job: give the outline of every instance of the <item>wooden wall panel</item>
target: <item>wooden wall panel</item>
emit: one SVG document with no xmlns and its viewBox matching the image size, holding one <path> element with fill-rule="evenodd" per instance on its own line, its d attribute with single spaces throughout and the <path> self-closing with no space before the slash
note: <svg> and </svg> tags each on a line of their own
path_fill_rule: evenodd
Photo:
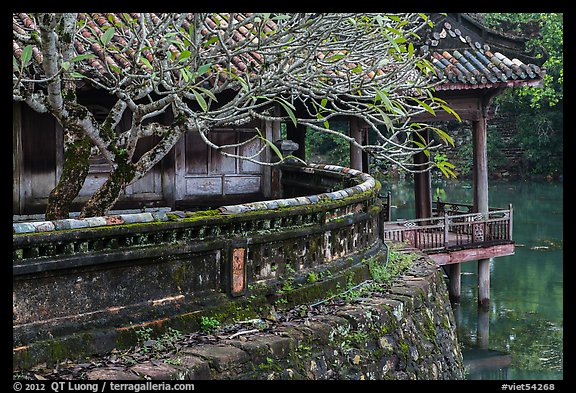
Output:
<svg viewBox="0 0 576 393">
<path fill-rule="evenodd" d="M 186 189 L 186 195 L 218 195 L 222 194 L 222 177 L 189 177 L 185 179 Z"/>
<path fill-rule="evenodd" d="M 233 174 L 237 173 L 237 160 L 231 157 L 227 157 L 223 155 L 218 151 L 212 149 L 210 157 L 210 174 Z M 234 131 L 222 131 L 220 132 L 214 132 L 210 133 L 210 139 L 219 146 L 237 144 L 237 133 Z M 236 150 L 235 147 L 223 150 L 228 153 L 235 154 Z"/>
<path fill-rule="evenodd" d="M 261 176 L 236 176 L 234 177 L 228 176 L 224 178 L 224 186 L 223 191 L 225 195 L 235 194 L 239 194 L 256 193 L 260 190 Z"/>
<path fill-rule="evenodd" d="M 208 175 L 208 146 L 197 133 L 188 132 L 184 137 L 185 143 L 185 158 L 182 157 L 185 161 L 186 174 L 195 174 Z"/>
<path fill-rule="evenodd" d="M 228 195 L 238 195 L 261 194 L 262 188 L 263 174 L 265 170 L 262 166 L 245 160 L 224 156 L 217 150 L 206 145 L 198 134 L 190 132 L 185 135 L 184 140 L 177 145 L 175 149 L 176 191 L 175 200 L 181 201 L 192 200 L 208 196 L 220 197 L 224 198 Z M 208 134 L 208 138 L 217 145 L 234 145 L 252 139 L 256 134 L 253 129 L 229 128 L 213 130 Z M 228 148 L 224 151 L 237 155 L 250 156 L 258 153 L 264 143 L 259 139 L 255 139 L 246 145 Z M 262 151 L 256 158 L 265 159 L 270 153 Z"/>
</svg>

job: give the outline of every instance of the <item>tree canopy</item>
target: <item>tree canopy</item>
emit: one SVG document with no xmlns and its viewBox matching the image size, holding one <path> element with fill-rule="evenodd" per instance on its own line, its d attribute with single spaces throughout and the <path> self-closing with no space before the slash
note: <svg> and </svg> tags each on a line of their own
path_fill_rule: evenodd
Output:
<svg viewBox="0 0 576 393">
<path fill-rule="evenodd" d="M 429 154 L 443 144 L 453 142 L 441 129 L 410 121 L 413 115 L 441 108 L 452 111 L 431 93 L 430 64 L 418 51 L 419 34 L 432 22 L 423 14 L 412 13 L 390 14 L 329 13 L 267 14 L 177 14 L 125 13 L 121 14 L 39 13 L 22 16 L 26 23 L 13 31 L 13 100 L 27 103 L 34 110 L 53 115 L 65 132 L 64 165 L 60 179 L 49 200 L 46 218 L 66 218 L 71 200 L 78 194 L 88 172 L 90 154 L 100 153 L 112 169 L 109 178 L 91 197 L 81 212 L 82 216 L 103 215 L 112 207 L 125 187 L 143 176 L 164 157 L 186 131 L 198 133 L 206 144 L 225 155 L 234 155 L 208 138 L 208 133 L 216 127 L 245 123 L 253 119 L 278 120 L 306 126 L 352 143 L 377 159 L 390 161 L 409 171 L 425 171 L 439 164 L 433 160 L 415 165 L 411 157 L 422 150 Z M 116 102 L 101 125 L 86 106 L 79 102 L 76 92 L 79 84 L 87 84 L 107 93 Z M 361 145 L 351 137 L 330 127 L 330 121 L 343 116 L 357 117 L 377 134 L 377 143 Z M 151 135 L 159 137 L 156 145 L 136 159 L 134 154 L 138 139 Z M 413 136 L 432 128 L 442 143 L 435 145 Z M 119 129 L 119 121 L 127 110 L 132 115 L 128 129 Z M 158 119 L 161 113 L 171 113 L 172 122 L 164 124 Z M 251 156 L 239 158 L 270 165 Z M 254 138 L 264 138 L 257 129 Z M 296 110 L 297 105 L 306 109 L 303 113 Z M 276 151 L 270 141 L 264 144 Z M 443 163 L 443 171 L 451 170 Z"/>
<path fill-rule="evenodd" d="M 495 100 L 501 116 L 514 116 L 517 120 L 517 133 L 511 142 L 523 149 L 522 171 L 525 176 L 557 176 L 563 172 L 563 13 L 492 13 L 483 15 L 484 22 L 493 28 L 526 37 L 526 45 L 529 50 L 545 50 L 539 55 L 546 56 L 546 74 L 541 87 L 527 87 L 508 89 Z"/>
</svg>

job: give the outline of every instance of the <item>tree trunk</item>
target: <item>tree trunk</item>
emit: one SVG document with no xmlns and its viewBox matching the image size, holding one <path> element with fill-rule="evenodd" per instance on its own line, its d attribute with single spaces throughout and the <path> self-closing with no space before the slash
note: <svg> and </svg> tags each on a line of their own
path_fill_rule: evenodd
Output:
<svg viewBox="0 0 576 393">
<path fill-rule="evenodd" d="M 49 194 L 45 216 L 47 220 L 68 219 L 69 215 L 71 203 L 78 194 L 83 185 L 89 170 L 89 159 L 91 146 L 89 138 L 84 135 L 78 135 L 75 133 L 71 132 L 67 135 L 71 140 L 65 144 L 64 159 L 61 176 L 55 188 Z"/>
<path fill-rule="evenodd" d="M 122 162 L 111 172 L 109 177 L 90 198 L 84 206 L 79 217 L 81 218 L 103 216 L 111 209 L 119 197 L 122 191 L 133 179 L 135 175 L 135 165 L 131 163 Z"/>
</svg>

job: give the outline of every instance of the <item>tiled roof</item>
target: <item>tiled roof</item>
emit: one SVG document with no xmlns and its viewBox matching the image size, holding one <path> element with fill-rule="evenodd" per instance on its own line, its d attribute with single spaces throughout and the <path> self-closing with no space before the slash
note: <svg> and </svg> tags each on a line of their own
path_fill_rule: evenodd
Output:
<svg viewBox="0 0 576 393">
<path fill-rule="evenodd" d="M 140 56 L 145 57 L 150 63 L 153 59 L 153 53 L 149 50 L 145 50 L 140 54 L 131 49 L 120 51 L 114 54 L 106 53 L 95 38 L 103 36 L 105 31 L 120 21 L 120 14 L 112 13 L 78 13 L 78 20 L 85 22 L 85 26 L 81 29 L 80 33 L 84 39 L 79 39 L 74 43 L 78 55 L 95 53 L 96 57 L 82 61 L 87 65 L 97 70 L 104 76 L 110 73 L 118 73 L 119 69 L 127 68 L 134 64 L 140 63 L 141 67 L 146 67 L 144 63 L 140 60 Z M 13 53 L 18 60 L 24 48 L 25 39 L 30 36 L 30 32 L 39 29 L 27 13 L 13 13 Z M 237 56 L 232 59 L 231 67 L 233 72 L 238 73 L 246 72 L 250 65 L 256 66 L 262 63 L 258 53 L 245 53 L 241 56 Z M 232 36 L 235 41 L 254 40 L 254 34 L 250 32 L 251 24 L 245 24 L 241 23 L 239 28 L 235 29 Z M 222 14 L 214 14 L 206 20 L 207 25 L 213 28 L 217 26 L 226 27 L 230 20 L 231 14 L 220 13 Z M 121 34 L 116 30 L 110 42 L 123 49 L 129 44 L 130 36 L 126 36 L 126 31 Z M 189 13 L 184 21 L 182 27 L 187 30 L 194 19 L 194 14 Z M 34 46 L 32 55 L 39 65 L 42 61 L 42 53 Z M 176 45 L 170 45 L 169 50 L 177 60 L 181 53 Z M 150 14 L 152 22 L 158 25 L 162 22 L 161 14 Z M 251 14 L 234 14 L 236 21 L 242 21 Z M 274 28 L 273 22 L 268 21 L 264 27 L 264 31 Z M 129 17 L 137 19 L 140 17 L 140 13 L 128 13 Z M 132 47 L 137 48 L 137 41 L 132 41 Z M 205 28 L 201 33 L 208 34 Z M 215 65 L 222 70 L 223 66 Z"/>
<path fill-rule="evenodd" d="M 488 29 L 463 14 L 450 14 L 442 16 L 435 14 L 435 24 L 421 48 L 425 53 L 429 53 L 431 62 L 436 72 L 436 79 L 443 82 L 436 87 L 437 90 L 452 90 L 484 88 L 506 86 L 537 85 L 545 75 L 545 69 L 541 66 L 544 59 L 529 58 L 523 51 L 523 45 L 519 44 L 521 39 Z M 97 36 L 102 36 L 106 30 L 118 21 L 119 14 L 109 13 L 80 13 L 78 19 L 87 22 L 81 33 L 86 41 L 77 40 L 75 46 L 78 54 L 94 53 L 97 57 L 84 60 L 85 64 L 97 70 L 103 75 L 113 72 L 139 62 L 145 67 L 144 63 L 130 50 L 112 55 L 105 53 L 96 40 L 90 40 Z M 13 54 L 19 59 L 24 47 L 21 38 L 29 35 L 31 30 L 38 30 L 29 16 L 24 13 L 13 13 Z M 261 64 L 261 59 L 257 53 L 246 53 L 241 57 L 235 57 L 231 65 L 234 72 L 244 72 Z M 227 24 L 230 19 L 230 14 L 214 14 L 207 22 L 211 26 Z M 238 28 L 233 36 L 236 41 L 255 39 L 245 25 Z M 121 47 L 128 44 L 125 37 L 116 33 L 110 41 Z M 38 49 L 33 48 L 33 56 L 37 63 L 41 63 L 43 57 Z M 193 20 L 194 14 L 189 14 L 183 24 L 185 30 Z M 152 54 L 148 49 L 141 53 L 148 61 L 152 61 Z M 169 49 L 178 59 L 180 52 L 176 46 L 171 45 Z M 250 14 L 235 14 L 237 21 L 241 21 Z M 150 14 L 155 24 L 160 22 L 159 14 Z M 131 18 L 139 18 L 139 13 L 130 13 Z M 274 29 L 273 24 L 265 28 Z M 220 72 L 220 81 L 224 77 Z M 222 70 L 222 66 L 214 65 Z"/>
<path fill-rule="evenodd" d="M 508 87 L 539 84 L 545 75 L 545 69 L 541 66 L 546 58 L 532 58 L 523 51 L 523 39 L 514 37 L 485 28 L 471 18 L 459 16 L 459 20 L 447 15 L 436 20 L 434 27 L 426 39 L 421 49 L 425 53 L 429 53 L 429 58 L 437 74 L 436 80 L 444 80 L 435 90 L 448 90 L 477 89 L 495 87 Z"/>
</svg>

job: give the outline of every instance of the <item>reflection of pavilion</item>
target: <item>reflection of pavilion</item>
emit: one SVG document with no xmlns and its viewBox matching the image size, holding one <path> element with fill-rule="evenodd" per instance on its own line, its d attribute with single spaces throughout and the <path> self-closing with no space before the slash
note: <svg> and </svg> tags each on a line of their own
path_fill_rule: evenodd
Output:
<svg viewBox="0 0 576 393">
<path fill-rule="evenodd" d="M 507 353 L 488 349 L 472 349 L 464 351 L 464 365 L 468 372 L 468 379 L 476 380 L 479 379 L 490 379 L 507 380 L 508 369 L 512 361 L 512 355 Z"/>
</svg>

